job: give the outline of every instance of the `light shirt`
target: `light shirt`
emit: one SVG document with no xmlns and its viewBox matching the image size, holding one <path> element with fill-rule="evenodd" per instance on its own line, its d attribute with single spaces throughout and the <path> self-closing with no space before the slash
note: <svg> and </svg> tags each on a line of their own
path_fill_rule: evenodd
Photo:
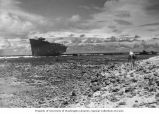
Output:
<svg viewBox="0 0 159 114">
<path fill-rule="evenodd" d="M 130 50 L 129 55 L 133 56 L 131 55 L 133 55 L 135 54 L 131 51 Z"/>
</svg>

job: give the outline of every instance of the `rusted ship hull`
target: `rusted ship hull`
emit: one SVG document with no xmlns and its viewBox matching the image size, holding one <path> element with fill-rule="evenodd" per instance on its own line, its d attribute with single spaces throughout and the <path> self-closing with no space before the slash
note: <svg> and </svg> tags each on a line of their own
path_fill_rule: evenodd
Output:
<svg viewBox="0 0 159 114">
<path fill-rule="evenodd" d="M 33 57 L 34 56 L 57 56 L 65 52 L 66 52 L 67 47 L 65 45 L 57 43 L 51 43 L 47 41 L 46 42 L 44 38 L 40 38 L 38 39 L 30 39 L 31 49 Z"/>
</svg>

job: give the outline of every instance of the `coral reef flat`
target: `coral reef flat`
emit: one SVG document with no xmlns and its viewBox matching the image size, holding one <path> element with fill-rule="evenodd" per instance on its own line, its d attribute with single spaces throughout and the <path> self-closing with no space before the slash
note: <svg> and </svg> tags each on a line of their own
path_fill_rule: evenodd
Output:
<svg viewBox="0 0 159 114">
<path fill-rule="evenodd" d="M 56 57 L 28 58 L 0 59 L 0 107 L 11 108 L 15 107 L 18 108 L 24 107 L 29 108 L 33 107 L 36 108 L 44 107 L 63 108 L 128 108 L 141 108 L 145 107 L 150 108 L 159 108 L 159 57 L 146 57 L 150 59 L 144 58 L 136 61 L 134 68 L 132 68 L 130 64 L 126 59 L 123 62 L 123 58 L 119 61 L 116 56 L 116 61 L 109 61 L 108 56 L 104 57 L 97 57 Z M 112 56 L 110 60 L 114 59 Z"/>
</svg>

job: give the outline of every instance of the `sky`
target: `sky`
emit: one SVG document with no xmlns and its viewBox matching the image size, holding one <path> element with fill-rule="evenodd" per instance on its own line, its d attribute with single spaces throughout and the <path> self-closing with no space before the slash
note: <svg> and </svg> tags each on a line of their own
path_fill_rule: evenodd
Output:
<svg viewBox="0 0 159 114">
<path fill-rule="evenodd" d="M 15 53 L 19 53 L 27 51 L 29 46 L 28 39 L 29 36 L 39 33 L 44 34 L 52 33 L 55 37 L 59 35 L 64 36 L 69 36 L 69 32 L 71 34 L 88 34 L 93 36 L 97 35 L 103 37 L 103 36 L 108 37 L 114 35 L 114 36 L 119 35 L 138 35 L 145 39 L 159 36 L 159 0 L 0 0 L 0 41 L 1 39 L 0 46 L 0 54 L 5 53 L 12 52 L 9 50 L 14 50 Z M 68 34 L 63 34 L 67 32 Z"/>
</svg>

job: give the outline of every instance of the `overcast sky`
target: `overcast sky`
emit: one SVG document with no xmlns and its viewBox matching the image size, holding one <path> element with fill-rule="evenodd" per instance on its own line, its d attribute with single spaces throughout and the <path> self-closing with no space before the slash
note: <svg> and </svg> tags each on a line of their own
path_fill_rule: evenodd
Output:
<svg viewBox="0 0 159 114">
<path fill-rule="evenodd" d="M 12 46 L 9 41 L 12 39 L 24 39 L 30 34 L 38 32 L 41 33 L 54 32 L 59 31 L 58 32 L 69 32 L 82 34 L 84 33 L 95 34 L 99 34 L 107 36 L 116 35 L 122 35 L 126 34 L 131 35 L 139 35 L 146 39 L 152 37 L 157 37 L 159 34 L 159 0 L 0 0 L 0 38 L 2 41 L 0 44 L 0 48 L 8 47 Z"/>
</svg>

